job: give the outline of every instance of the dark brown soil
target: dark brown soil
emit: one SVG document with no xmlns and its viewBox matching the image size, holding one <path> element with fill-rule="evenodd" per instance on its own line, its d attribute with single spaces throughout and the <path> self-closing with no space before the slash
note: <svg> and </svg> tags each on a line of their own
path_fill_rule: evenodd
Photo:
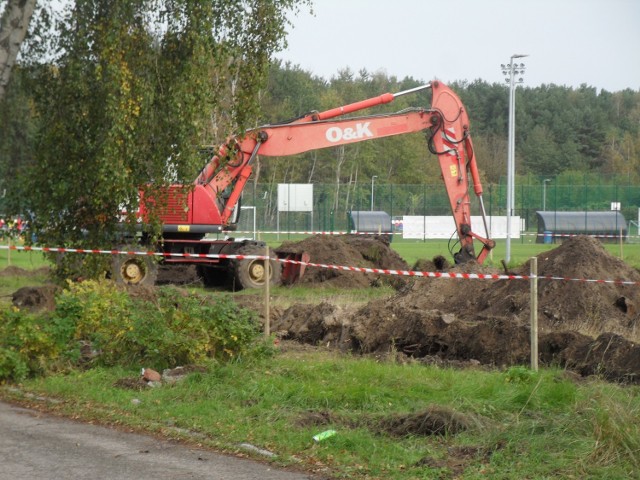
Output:
<svg viewBox="0 0 640 480">
<path fill-rule="evenodd" d="M 162 285 L 170 284 L 177 285 L 200 285 L 202 281 L 196 271 L 195 265 L 160 265 L 158 269 L 158 276 L 155 284 Z"/>
<path fill-rule="evenodd" d="M 539 305 L 540 331 L 574 331 L 595 337 L 605 332 L 613 332 L 635 342 L 640 342 L 640 285 L 626 285 L 577 281 L 539 280 Z M 575 237 L 553 250 L 537 256 L 539 276 L 562 277 L 575 279 L 640 281 L 640 272 L 607 252 L 599 241 L 590 237 Z M 478 304 L 484 315 L 501 315 L 507 312 L 517 313 L 519 318 L 529 318 L 529 286 L 527 281 L 506 281 L 497 283 L 496 287 L 487 292 L 486 300 Z M 525 275 L 531 271 L 527 263 L 517 273 Z"/>
<path fill-rule="evenodd" d="M 42 310 L 51 311 L 55 309 L 55 295 L 60 289 L 59 287 L 52 285 L 44 285 L 46 286 L 30 287 L 23 287 L 12 294 L 12 305 L 21 309 L 32 311 L 37 311 Z"/>
<path fill-rule="evenodd" d="M 447 407 L 432 405 L 426 409 L 417 413 L 396 415 L 386 418 L 380 422 L 380 430 L 385 433 L 395 436 L 413 436 L 450 435 L 457 434 L 478 426 L 479 422 L 471 416 L 462 413 Z"/>
<path fill-rule="evenodd" d="M 446 457 L 442 458 L 435 458 L 427 456 L 419 460 L 415 465 L 424 466 L 435 469 L 443 469 L 449 472 L 450 475 L 437 477 L 440 478 L 461 478 L 468 464 L 473 461 L 476 462 L 489 463 L 494 452 L 502 449 L 504 445 L 498 444 L 493 448 L 469 446 L 453 447 L 448 447 Z"/>
<path fill-rule="evenodd" d="M 429 406 L 417 412 L 380 417 L 365 414 L 358 418 L 346 418 L 334 412 L 324 410 L 303 412 L 296 423 L 302 427 L 324 427 L 332 425 L 342 425 L 352 428 L 364 427 L 369 428 L 380 434 L 395 436 L 417 436 L 452 435 L 473 429 L 480 429 L 490 422 L 487 419 L 469 414 L 464 414 L 446 406 L 434 405 Z"/>
<path fill-rule="evenodd" d="M 137 377 L 127 377 L 119 379 L 113 383 L 113 386 L 122 389 L 140 391 L 150 388 L 146 381 L 139 376 Z"/>
<path fill-rule="evenodd" d="M 346 235 L 342 236 L 317 235 L 298 242 L 285 242 L 279 247 L 275 249 L 277 253 L 300 253 L 305 252 L 309 253 L 311 263 L 327 265 L 384 269 L 409 270 L 408 265 L 390 246 L 385 237 L 375 236 Z M 306 268 L 305 274 L 301 280 L 302 284 L 327 284 L 332 286 L 353 288 L 379 284 L 385 282 L 397 286 L 405 284 L 404 279 L 370 273 L 353 272 L 342 270 L 322 268 L 310 266 Z"/>
<path fill-rule="evenodd" d="M 493 280 L 446 278 L 415 278 L 391 298 L 373 301 L 350 315 L 327 303 L 314 307 L 295 305 L 289 308 L 276 323 L 276 330 L 284 331 L 283 337 L 316 344 L 330 345 L 366 354 L 400 353 L 411 358 L 496 366 L 528 364 L 530 357 L 530 282 L 526 280 Z M 549 365 L 559 365 L 583 375 L 597 374 L 607 379 L 640 384 L 640 288 L 636 285 L 563 280 L 540 279 L 538 297 L 540 362 Z M 607 252 L 598 241 L 588 237 L 576 237 L 537 257 L 539 275 L 576 279 L 640 281 L 640 273 Z M 451 272 L 495 274 L 503 273 L 474 263 L 451 267 Z M 526 275 L 530 273 L 530 265 L 524 265 L 515 274 Z"/>
</svg>

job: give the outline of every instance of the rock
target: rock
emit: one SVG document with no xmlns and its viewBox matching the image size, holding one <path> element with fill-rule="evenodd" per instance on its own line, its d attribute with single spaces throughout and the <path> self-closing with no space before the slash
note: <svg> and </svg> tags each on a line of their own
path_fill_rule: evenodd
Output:
<svg viewBox="0 0 640 480">
<path fill-rule="evenodd" d="M 146 368 L 142 368 L 141 373 L 142 379 L 149 383 L 152 382 L 157 383 L 161 382 L 162 378 L 162 377 L 160 373 L 152 369 Z"/>
<path fill-rule="evenodd" d="M 165 369 L 162 374 L 162 381 L 168 384 L 174 384 L 182 380 L 191 373 L 195 372 L 199 372 L 204 373 L 208 370 L 204 367 L 193 365 L 188 365 L 186 366 L 179 366 L 172 369 Z"/>
<path fill-rule="evenodd" d="M 261 455 L 266 457 L 270 457 L 271 458 L 276 457 L 276 454 L 268 450 L 260 448 L 248 443 L 242 443 L 238 445 L 241 449 L 253 452 Z"/>
</svg>

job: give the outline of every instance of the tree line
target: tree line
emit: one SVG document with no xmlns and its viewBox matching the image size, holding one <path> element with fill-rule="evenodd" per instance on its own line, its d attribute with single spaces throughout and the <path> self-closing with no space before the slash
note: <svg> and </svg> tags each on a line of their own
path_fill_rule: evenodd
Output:
<svg viewBox="0 0 640 480">
<path fill-rule="evenodd" d="M 517 175 L 542 177 L 575 176 L 586 172 L 611 178 L 620 177 L 637 184 L 640 180 L 640 92 L 629 89 L 619 92 L 609 92 L 585 85 L 575 88 L 551 84 L 534 87 L 521 86 L 517 89 L 516 116 L 516 153 Z M 428 152 L 423 138 L 419 135 L 397 137 L 351 146 L 344 152 L 312 152 L 298 158 L 269 161 L 260 173 L 260 181 L 268 181 L 272 178 L 281 181 L 327 183 L 335 182 L 338 174 L 345 183 L 358 178 L 365 183 L 375 174 L 379 181 L 398 184 L 437 183 L 439 173 L 436 160 Z M 398 78 L 379 72 L 341 70 L 329 80 L 317 77 L 295 65 L 277 62 L 271 65 L 268 87 L 262 101 L 264 121 L 276 121 L 312 110 L 321 110 L 342 105 L 386 92 L 396 92 L 428 83 L 431 79 Z M 506 172 L 508 117 L 508 86 L 479 80 L 470 81 L 462 80 L 449 84 L 460 96 L 470 117 L 472 136 L 483 182 L 497 183 Z M 428 92 L 402 97 L 377 111 L 399 111 L 409 106 L 429 108 Z"/>
</svg>

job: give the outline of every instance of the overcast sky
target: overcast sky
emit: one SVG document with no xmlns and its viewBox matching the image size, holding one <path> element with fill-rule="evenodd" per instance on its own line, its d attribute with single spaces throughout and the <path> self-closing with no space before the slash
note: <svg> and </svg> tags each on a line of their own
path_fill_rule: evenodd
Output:
<svg viewBox="0 0 640 480">
<path fill-rule="evenodd" d="M 583 84 L 612 92 L 629 88 L 640 91 L 640 0 L 314 0 L 314 16 L 306 10 L 293 19 L 294 27 L 288 36 L 289 48 L 276 56 L 328 80 L 347 66 L 355 73 L 364 68 L 370 72 L 382 71 L 399 79 L 409 76 L 427 82 L 436 78 L 445 82 L 480 79 L 492 83 L 505 81 L 500 64 L 508 64 L 512 54 L 528 54 L 529 57 L 517 60 L 526 65 L 524 85 L 534 87 L 545 83 L 578 87 Z"/>
</svg>

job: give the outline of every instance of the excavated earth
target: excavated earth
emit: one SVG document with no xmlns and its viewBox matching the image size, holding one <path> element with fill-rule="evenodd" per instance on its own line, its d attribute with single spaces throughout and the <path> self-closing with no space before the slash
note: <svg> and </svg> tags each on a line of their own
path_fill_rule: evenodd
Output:
<svg viewBox="0 0 640 480">
<path fill-rule="evenodd" d="M 401 354 L 407 359 L 449 365 L 482 365 L 499 367 L 530 363 L 530 283 L 527 279 L 499 280 L 451 278 L 412 278 L 390 298 L 374 300 L 352 313 L 329 303 L 317 305 L 293 305 L 274 321 L 272 328 L 284 338 L 314 344 L 331 345 L 341 349 L 376 355 Z M 608 253 L 599 241 L 582 235 L 571 239 L 552 250 L 538 255 L 538 276 L 543 277 L 558 277 L 564 280 L 540 278 L 538 288 L 539 343 L 541 364 L 560 366 L 584 376 L 596 374 L 608 380 L 640 384 L 640 286 L 626 285 L 615 281 L 640 282 L 640 272 Z M 447 269 L 452 272 L 494 274 L 504 273 L 472 263 Z M 364 280 L 355 273 L 342 271 L 341 286 L 361 286 Z M 423 272 L 444 264 L 439 258 L 432 262 L 424 261 L 418 264 Z M 310 242 L 323 242 L 332 245 L 331 254 L 335 256 L 337 238 L 322 240 L 314 237 Z M 511 274 L 529 276 L 530 266 L 526 264 Z M 585 280 L 613 280 L 609 283 L 589 282 Z M 327 274 L 312 273 L 312 278 Z M 318 258 L 313 262 L 330 263 Z"/>
<path fill-rule="evenodd" d="M 500 367 L 529 364 L 530 354 L 530 282 L 525 279 L 496 280 L 480 279 L 400 277 L 313 267 L 308 267 L 302 282 L 309 286 L 329 285 L 344 288 L 359 288 L 390 282 L 397 292 L 389 298 L 374 300 L 363 306 L 350 309 L 325 302 L 318 304 L 295 304 L 283 311 L 273 308 L 271 329 L 283 339 L 311 345 L 322 345 L 363 354 L 442 365 Z M 595 375 L 616 382 L 640 383 L 640 272 L 608 253 L 598 241 L 589 237 L 575 237 L 538 256 L 538 302 L 540 363 L 544 365 L 557 365 L 583 376 Z M 406 270 L 410 268 L 382 238 L 347 236 L 343 237 L 315 236 L 300 242 L 283 244 L 277 251 L 308 252 L 313 263 L 334 265 Z M 51 308 L 55 289 L 26 287 L 13 294 L 13 303 L 24 308 Z M 459 273 L 499 274 L 503 272 L 473 263 L 451 267 L 440 257 L 431 260 L 420 261 L 412 268 L 423 271 L 441 270 Z M 183 285 L 198 282 L 194 271 L 186 271 L 181 275 L 174 275 L 173 280 Z M 511 273 L 523 276 L 530 275 L 530 266 L 526 264 Z M 612 282 L 591 282 L 586 280 L 608 280 Z M 1 274 L 17 274 L 6 269 Z M 629 286 L 621 281 L 636 282 Z"/>
<path fill-rule="evenodd" d="M 274 250 L 278 253 L 300 253 L 307 252 L 310 256 L 310 262 L 327 265 L 385 269 L 408 270 L 408 265 L 391 247 L 385 237 L 349 235 L 341 236 L 327 236 L 319 235 L 310 237 L 298 242 L 285 242 L 279 247 Z M 398 287 L 406 283 L 402 278 L 386 276 L 380 274 L 366 273 L 355 273 L 342 270 L 313 267 L 308 267 L 300 283 L 307 285 L 329 285 L 337 287 L 354 288 L 387 283 Z"/>
</svg>

